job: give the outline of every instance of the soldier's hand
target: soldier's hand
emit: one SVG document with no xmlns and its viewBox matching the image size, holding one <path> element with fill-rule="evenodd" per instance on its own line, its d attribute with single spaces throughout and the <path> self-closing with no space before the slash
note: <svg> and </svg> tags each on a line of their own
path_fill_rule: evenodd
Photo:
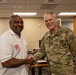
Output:
<svg viewBox="0 0 76 75">
<path fill-rule="evenodd" d="M 27 57 L 26 60 L 25 65 L 26 63 L 31 65 L 32 63 L 33 65 L 34 59 L 32 58 Z"/>
</svg>

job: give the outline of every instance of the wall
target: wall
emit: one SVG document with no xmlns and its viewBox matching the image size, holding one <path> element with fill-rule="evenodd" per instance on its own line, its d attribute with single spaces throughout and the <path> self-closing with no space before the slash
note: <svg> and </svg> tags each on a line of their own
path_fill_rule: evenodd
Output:
<svg viewBox="0 0 76 75">
<path fill-rule="evenodd" d="M 70 28 L 73 32 L 74 31 L 73 28 L 73 22 L 63 22 L 62 25 L 64 27 Z"/>
<path fill-rule="evenodd" d="M 61 21 L 63 27 L 65 27 L 69 28 L 74 31 L 73 28 L 73 18 L 63 18 L 61 19 L 62 23 Z"/>
<path fill-rule="evenodd" d="M 8 30 L 9 26 L 9 22 L 8 24 L 9 20 L 7 19 L 0 19 L 0 35 L 4 33 L 4 32 Z"/>
<path fill-rule="evenodd" d="M 48 30 L 45 26 L 43 18 L 25 18 L 23 19 L 24 21 L 24 28 L 23 32 L 22 32 L 27 41 L 28 45 L 28 50 L 38 49 L 39 47 L 39 40 L 42 38 L 46 31 L 48 31 Z M 2 34 L 9 29 L 9 19 L 0 19 L 0 36 Z M 65 26 L 66 28 L 66 26 L 73 30 L 73 23 L 71 22 L 72 23 L 68 22 L 64 22 L 63 21 L 62 26 Z"/>
<path fill-rule="evenodd" d="M 34 19 L 27 18 L 29 19 L 24 19 L 25 25 L 24 31 L 23 32 L 27 40 L 28 44 L 28 49 L 30 50 L 34 49 L 38 49 L 39 47 L 39 41 L 43 36 L 47 30 L 46 26 L 45 28 L 44 22 L 42 18 L 32 18 Z"/>
</svg>

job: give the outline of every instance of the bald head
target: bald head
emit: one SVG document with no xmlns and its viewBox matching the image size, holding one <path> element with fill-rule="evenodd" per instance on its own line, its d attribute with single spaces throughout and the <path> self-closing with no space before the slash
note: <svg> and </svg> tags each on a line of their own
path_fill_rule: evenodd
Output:
<svg viewBox="0 0 76 75">
<path fill-rule="evenodd" d="M 18 17 L 22 19 L 19 15 L 12 15 L 10 18 L 9 24 L 10 22 L 11 24 L 12 20 L 14 20 L 14 18 Z"/>
</svg>

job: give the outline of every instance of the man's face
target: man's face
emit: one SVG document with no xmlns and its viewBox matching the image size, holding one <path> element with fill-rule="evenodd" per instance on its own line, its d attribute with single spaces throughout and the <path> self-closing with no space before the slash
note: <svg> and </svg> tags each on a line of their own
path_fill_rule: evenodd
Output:
<svg viewBox="0 0 76 75">
<path fill-rule="evenodd" d="M 57 24 L 57 18 L 55 16 L 48 14 L 46 14 L 44 18 L 45 24 L 46 26 L 50 31 L 55 29 L 55 28 Z"/>
<path fill-rule="evenodd" d="M 16 16 L 12 18 L 10 23 L 10 27 L 16 34 L 20 35 L 20 34 L 23 29 L 23 27 L 24 27 L 22 18 L 18 17 L 20 16 Z"/>
</svg>

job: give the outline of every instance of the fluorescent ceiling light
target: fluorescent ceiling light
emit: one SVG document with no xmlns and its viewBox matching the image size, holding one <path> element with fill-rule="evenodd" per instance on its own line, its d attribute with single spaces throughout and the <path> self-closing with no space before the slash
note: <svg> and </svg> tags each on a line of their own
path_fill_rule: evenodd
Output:
<svg viewBox="0 0 76 75">
<path fill-rule="evenodd" d="M 76 12 L 62 12 L 57 15 L 59 16 L 76 16 Z"/>
<path fill-rule="evenodd" d="M 25 16 L 34 16 L 38 13 L 34 12 L 15 12 L 12 14 L 16 15 Z"/>
</svg>

